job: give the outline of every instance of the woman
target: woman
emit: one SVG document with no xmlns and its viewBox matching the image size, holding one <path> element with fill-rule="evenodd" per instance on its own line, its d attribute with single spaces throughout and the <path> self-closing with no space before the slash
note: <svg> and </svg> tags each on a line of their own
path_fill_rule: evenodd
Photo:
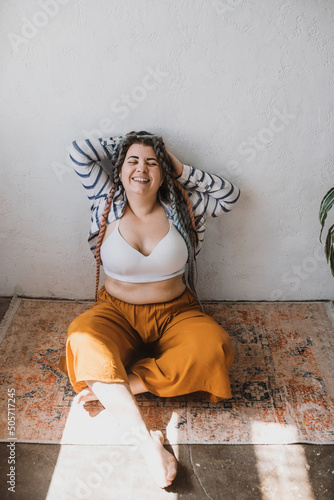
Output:
<svg viewBox="0 0 334 500">
<path fill-rule="evenodd" d="M 233 360 L 233 348 L 229 336 L 213 319 L 203 313 L 195 291 L 196 271 L 195 260 L 203 241 L 206 218 L 230 210 L 239 197 L 239 190 L 228 181 L 183 164 L 166 150 L 161 137 L 143 132 L 131 132 L 122 138 L 98 139 L 73 142 L 70 157 L 90 200 L 92 215 L 89 242 L 97 261 L 96 301 L 92 307 L 73 321 L 69 327 L 66 350 L 66 372 L 81 404 L 98 399 L 112 415 L 116 425 L 140 438 L 139 448 L 156 482 L 163 488 L 171 484 L 177 473 L 177 461 L 163 446 L 162 432 L 150 430 L 143 420 L 133 395 L 148 391 L 160 397 L 169 397 L 196 392 L 202 393 L 212 402 L 231 397 L 228 370 Z M 99 273 L 101 260 L 106 274 L 105 284 L 99 291 Z"/>
</svg>

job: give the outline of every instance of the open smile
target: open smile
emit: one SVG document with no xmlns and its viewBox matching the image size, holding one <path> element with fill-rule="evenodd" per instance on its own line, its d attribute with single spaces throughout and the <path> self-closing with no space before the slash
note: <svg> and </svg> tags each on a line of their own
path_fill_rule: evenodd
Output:
<svg viewBox="0 0 334 500">
<path fill-rule="evenodd" d="M 136 182 L 145 183 L 151 182 L 150 181 L 150 180 L 146 178 L 140 177 L 132 177 L 132 180 Z"/>
</svg>

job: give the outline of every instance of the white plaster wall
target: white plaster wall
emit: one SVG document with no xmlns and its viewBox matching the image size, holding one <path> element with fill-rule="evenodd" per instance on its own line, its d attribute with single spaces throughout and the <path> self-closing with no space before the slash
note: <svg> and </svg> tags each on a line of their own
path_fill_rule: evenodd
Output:
<svg viewBox="0 0 334 500">
<path fill-rule="evenodd" d="M 205 245 L 199 257 L 200 280 L 199 291 L 203 299 L 236 300 L 284 300 L 333 299 L 334 282 L 319 242 L 318 210 L 322 197 L 333 184 L 334 53 L 333 32 L 334 3 L 329 0 L 122 0 L 7 0 L 0 3 L 1 43 L 1 231 L 0 235 L 1 257 L 0 294 L 84 299 L 93 298 L 95 265 L 86 241 L 89 225 L 89 204 L 79 181 L 67 166 L 67 148 L 72 140 L 89 136 L 123 134 L 131 130 L 145 129 L 163 135 L 170 150 L 184 162 L 228 177 L 242 188 L 242 198 L 231 214 L 209 221 Z M 121 104 L 123 94 L 132 96 L 130 105 Z M 160 72 L 155 81 L 147 76 L 152 70 Z M 137 89 L 144 84 L 151 89 Z"/>
</svg>

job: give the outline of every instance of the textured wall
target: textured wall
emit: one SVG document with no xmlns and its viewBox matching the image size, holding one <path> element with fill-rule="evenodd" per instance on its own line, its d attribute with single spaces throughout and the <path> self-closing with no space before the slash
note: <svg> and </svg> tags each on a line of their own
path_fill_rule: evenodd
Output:
<svg viewBox="0 0 334 500">
<path fill-rule="evenodd" d="M 200 281 L 199 291 L 202 299 L 250 300 L 333 299 L 334 284 L 319 241 L 318 208 L 323 195 L 334 185 L 333 166 L 333 60 L 334 54 L 333 31 L 334 3 L 330 0 L 140 0 L 9 0 L 0 3 L 1 35 L 1 175 L 1 294 L 92 299 L 94 287 L 94 262 L 86 241 L 89 225 L 89 204 L 78 180 L 67 165 L 67 147 L 74 138 L 119 134 L 132 130 L 146 129 L 163 135 L 170 150 L 184 162 L 228 177 L 242 188 L 242 199 L 230 214 L 209 222 L 205 244 L 199 259 Z"/>
</svg>

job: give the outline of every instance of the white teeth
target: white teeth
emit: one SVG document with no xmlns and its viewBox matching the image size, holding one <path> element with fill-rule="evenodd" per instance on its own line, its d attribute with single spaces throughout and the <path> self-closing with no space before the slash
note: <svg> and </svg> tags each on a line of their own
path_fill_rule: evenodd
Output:
<svg viewBox="0 0 334 500">
<path fill-rule="evenodd" d="M 143 183 L 149 182 L 149 179 L 141 178 L 133 178 L 134 181 L 145 182 Z"/>
</svg>

